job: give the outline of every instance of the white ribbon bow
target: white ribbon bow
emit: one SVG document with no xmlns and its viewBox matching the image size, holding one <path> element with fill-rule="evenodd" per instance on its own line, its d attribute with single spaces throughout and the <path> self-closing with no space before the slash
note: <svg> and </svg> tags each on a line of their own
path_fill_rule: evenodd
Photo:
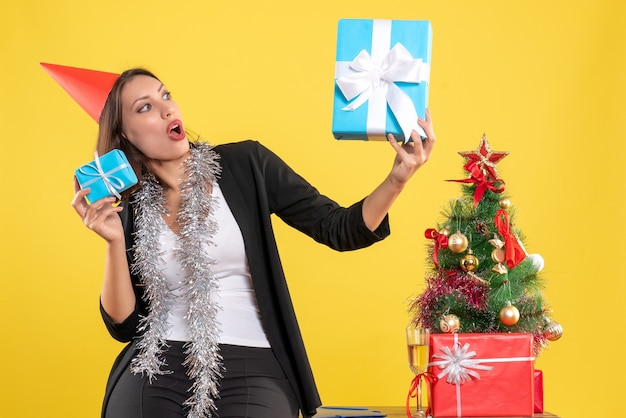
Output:
<svg viewBox="0 0 626 418">
<path fill-rule="evenodd" d="M 386 101 L 397 120 L 405 136 L 405 142 L 409 141 L 412 130 L 416 130 L 423 137 L 427 136 L 422 128 L 417 125 L 417 113 L 410 97 L 395 84 L 395 82 L 418 83 L 430 80 L 430 66 L 420 58 L 414 59 L 411 54 L 401 43 L 397 43 L 384 57 L 378 66 L 366 50 L 362 50 L 350 63 L 349 67 L 352 71 L 348 74 L 339 76 L 336 81 L 345 98 L 349 101 L 355 99 L 352 103 L 342 109 L 349 111 L 355 110 L 370 99 L 381 98 Z"/>
<path fill-rule="evenodd" d="M 94 164 L 90 163 L 79 168 L 79 171 L 86 176 L 95 177 L 82 184 L 82 187 L 85 188 L 101 179 L 107 189 L 107 190 L 119 200 L 122 196 L 117 191 L 123 189 L 125 185 L 124 181 L 121 179 L 112 175 L 114 173 L 129 166 L 128 164 L 124 163 L 107 172 L 103 171 L 98 153 L 96 150 L 94 156 Z M 92 170 L 86 170 L 83 168 L 88 168 Z"/>
<path fill-rule="evenodd" d="M 436 366 L 444 370 L 438 374 L 438 378 L 442 378 L 447 375 L 446 382 L 453 384 L 461 384 L 474 378 L 480 379 L 480 374 L 475 370 L 492 370 L 493 366 L 482 365 L 483 360 L 477 359 L 471 359 L 476 356 L 476 351 L 469 351 L 469 343 L 465 343 L 462 348 L 460 343 L 456 342 L 453 346 L 452 350 L 446 346 L 441 348 L 442 354 L 433 354 L 432 358 L 438 358 L 443 360 L 429 363 L 429 365 Z"/>
</svg>

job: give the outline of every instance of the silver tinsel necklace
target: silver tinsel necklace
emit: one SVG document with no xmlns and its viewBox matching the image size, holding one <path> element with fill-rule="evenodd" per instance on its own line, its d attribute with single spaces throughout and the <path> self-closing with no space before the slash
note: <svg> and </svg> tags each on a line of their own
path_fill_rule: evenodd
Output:
<svg viewBox="0 0 626 418">
<path fill-rule="evenodd" d="M 187 376 L 193 380 L 191 395 L 184 403 L 189 408 L 188 418 L 210 418 L 215 410 L 215 400 L 219 395 L 219 381 L 223 367 L 219 350 L 218 325 L 215 318 L 219 307 L 210 296 L 216 292 L 218 284 L 211 267 L 216 263 L 207 253 L 205 244 L 212 245 L 212 239 L 218 227 L 213 217 L 214 203 L 211 193 L 211 188 L 221 171 L 217 155 L 207 143 L 191 143 L 190 156 L 185 162 L 185 179 L 181 185 L 181 207 L 176 219 L 181 226 L 177 239 L 176 254 L 185 274 L 183 285 L 185 297 L 188 303 L 187 313 L 189 342 L 185 346 Z M 132 373 L 147 375 L 151 383 L 159 375 L 168 373 L 163 355 L 168 347 L 166 340 L 168 311 L 171 301 L 166 279 L 159 268 L 160 247 L 159 237 L 165 225 L 162 216 L 166 214 L 164 190 L 153 174 L 147 174 L 141 188 L 133 196 L 135 211 L 135 258 L 131 268 L 134 274 L 138 274 L 145 286 L 145 297 L 150 307 L 148 315 L 142 318 L 138 330 L 141 335 L 137 344 L 139 352 L 131 364 Z"/>
</svg>

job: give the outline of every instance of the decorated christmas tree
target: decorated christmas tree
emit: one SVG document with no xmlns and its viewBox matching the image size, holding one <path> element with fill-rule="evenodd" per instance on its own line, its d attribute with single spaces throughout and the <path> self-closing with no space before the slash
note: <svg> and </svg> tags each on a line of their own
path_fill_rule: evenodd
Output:
<svg viewBox="0 0 626 418">
<path fill-rule="evenodd" d="M 551 318 L 551 312 L 542 294 L 543 280 L 541 274 L 544 264 L 543 258 L 538 254 L 527 254 L 524 245 L 524 236 L 515 224 L 515 208 L 505 190 L 505 181 L 498 177 L 497 165 L 509 152 L 491 151 L 487 138 L 483 136 L 476 150 L 458 153 L 465 158 L 464 170 L 469 174 L 465 179 L 448 181 L 460 182 L 462 189 L 462 197 L 450 200 L 441 213 L 443 218 L 436 228 L 426 229 L 425 234 L 429 240 L 428 251 L 428 268 L 425 291 L 411 301 L 410 308 L 413 322 L 423 327 L 431 329 L 431 333 L 529 333 L 533 335 L 535 356 L 550 343 L 562 336 L 562 326 Z"/>
</svg>

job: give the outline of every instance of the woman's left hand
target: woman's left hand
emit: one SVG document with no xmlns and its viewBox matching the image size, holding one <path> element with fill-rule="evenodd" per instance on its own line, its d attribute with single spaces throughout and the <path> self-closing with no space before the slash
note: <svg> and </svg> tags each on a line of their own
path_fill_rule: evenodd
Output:
<svg viewBox="0 0 626 418">
<path fill-rule="evenodd" d="M 428 109 L 426 109 L 425 120 L 418 119 L 417 123 L 425 132 L 427 136 L 423 141 L 415 130 L 412 131 L 411 136 L 412 142 L 408 142 L 400 145 L 392 134 L 388 134 L 388 141 L 395 150 L 396 154 L 392 170 L 389 176 L 390 180 L 400 187 L 404 186 L 418 169 L 428 161 L 436 140 L 431 117 Z"/>
</svg>

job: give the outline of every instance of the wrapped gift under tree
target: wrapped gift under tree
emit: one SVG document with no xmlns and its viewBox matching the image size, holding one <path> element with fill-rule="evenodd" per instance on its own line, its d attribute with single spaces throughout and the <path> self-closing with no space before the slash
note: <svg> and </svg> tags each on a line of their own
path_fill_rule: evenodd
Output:
<svg viewBox="0 0 626 418">
<path fill-rule="evenodd" d="M 429 372 L 438 377 L 432 387 L 432 411 L 434 417 L 508 416 L 532 416 L 534 409 L 534 372 L 533 339 L 531 334 L 500 333 L 496 334 L 435 334 L 431 335 Z"/>
</svg>

